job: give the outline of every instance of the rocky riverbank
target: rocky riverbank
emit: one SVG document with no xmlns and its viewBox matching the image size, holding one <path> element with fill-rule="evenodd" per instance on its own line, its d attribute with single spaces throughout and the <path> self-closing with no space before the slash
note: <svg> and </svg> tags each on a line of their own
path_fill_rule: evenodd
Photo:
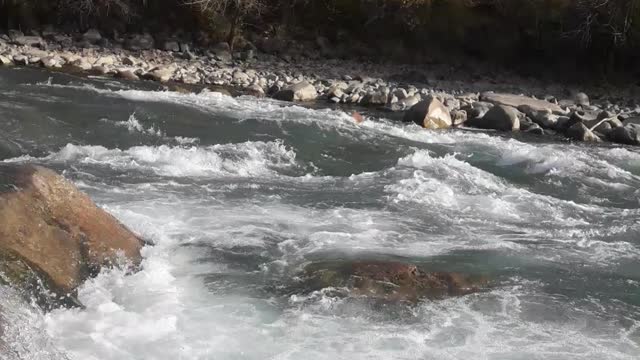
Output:
<svg viewBox="0 0 640 360">
<path fill-rule="evenodd" d="M 636 101 L 638 88 L 618 89 L 614 92 L 604 87 L 587 89 L 591 97 L 576 88 L 479 68 L 474 70 L 449 65 L 433 64 L 424 66 L 368 63 L 324 58 L 332 46 L 324 39 L 318 38 L 316 49 L 301 49 L 290 43 L 266 38 L 244 43 L 238 51 L 232 52 L 225 42 L 208 48 L 195 48 L 192 44 L 171 40 L 159 41 L 149 34 L 132 34 L 121 38 L 107 39 L 94 29 L 82 34 L 62 34 L 51 30 L 27 35 L 14 30 L 0 36 L 0 65 L 36 66 L 73 73 L 115 77 L 130 81 L 147 80 L 170 84 L 184 84 L 199 89 L 211 86 L 232 87 L 245 94 L 271 97 L 285 101 L 316 101 L 364 106 L 394 112 L 405 112 L 404 120 L 432 129 L 466 126 L 503 131 L 521 131 L 541 135 L 561 135 L 574 140 L 597 142 L 610 141 L 623 144 L 640 145 L 640 107 Z"/>
</svg>

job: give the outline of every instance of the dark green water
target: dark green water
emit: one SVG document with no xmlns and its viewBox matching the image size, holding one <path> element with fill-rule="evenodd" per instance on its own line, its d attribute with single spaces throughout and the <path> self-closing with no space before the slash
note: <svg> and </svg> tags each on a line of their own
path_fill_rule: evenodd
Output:
<svg viewBox="0 0 640 360">
<path fill-rule="evenodd" d="M 8 330 L 18 358 L 131 359 L 640 359 L 640 153 L 637 149 L 565 143 L 533 137 L 510 137 L 464 130 L 432 132 L 386 120 L 380 113 L 358 126 L 342 111 L 310 109 L 267 100 L 228 97 L 216 94 L 189 95 L 156 91 L 154 84 L 133 89 L 122 83 L 74 78 L 31 70 L 0 70 L 0 154 L 6 161 L 40 163 L 60 171 L 127 225 L 157 245 L 145 249 L 144 270 L 131 276 L 108 271 L 83 286 L 79 293 L 86 310 L 57 310 L 45 315 L 16 300 L 5 288 L 0 303 L 11 322 Z M 495 287 L 488 292 L 414 306 L 372 307 L 366 303 L 331 297 L 331 291 L 289 296 L 277 291 L 308 261 L 353 257 L 410 261 L 431 269 L 484 274 L 494 279 Z"/>
</svg>

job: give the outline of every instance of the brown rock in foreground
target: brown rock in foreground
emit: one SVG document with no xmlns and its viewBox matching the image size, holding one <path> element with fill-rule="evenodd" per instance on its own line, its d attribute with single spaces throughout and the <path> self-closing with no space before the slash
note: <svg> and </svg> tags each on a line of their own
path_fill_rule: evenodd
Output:
<svg viewBox="0 0 640 360">
<path fill-rule="evenodd" d="M 143 245 L 142 241 L 113 217 L 96 206 L 91 199 L 63 177 L 51 170 L 43 167 L 30 165 L 0 164 L 0 254 L 10 254 L 21 259 L 40 274 L 54 291 L 65 293 L 71 292 L 84 280 L 105 265 L 111 264 L 119 255 L 123 255 L 137 265 L 141 259 L 140 250 Z"/>
<path fill-rule="evenodd" d="M 352 262 L 326 262 L 309 264 L 305 267 L 303 277 L 304 281 L 311 291 L 329 287 L 347 288 L 350 295 L 367 297 L 391 301 L 404 301 L 415 302 L 421 299 L 437 299 L 452 296 L 460 296 L 480 291 L 487 286 L 487 280 L 482 277 L 475 277 L 457 273 L 441 272 L 426 272 L 414 265 L 405 263 L 386 261 L 356 261 Z"/>
</svg>

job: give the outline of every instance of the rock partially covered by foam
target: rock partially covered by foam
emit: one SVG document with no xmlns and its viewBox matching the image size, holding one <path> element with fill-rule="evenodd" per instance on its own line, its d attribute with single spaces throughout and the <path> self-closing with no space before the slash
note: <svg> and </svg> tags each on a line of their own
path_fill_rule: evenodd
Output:
<svg viewBox="0 0 640 360">
<path fill-rule="evenodd" d="M 487 278 L 447 272 L 427 272 L 412 264 L 388 261 L 337 261 L 335 262 L 327 262 L 313 263 L 306 266 L 302 275 L 303 282 L 307 290 L 313 291 L 330 287 L 348 289 L 348 296 L 361 296 L 388 301 L 402 301 L 415 302 L 421 299 L 439 299 L 447 297 L 464 295 L 479 292 L 488 285 Z"/>
<path fill-rule="evenodd" d="M 0 269 L 5 280 L 12 283 L 22 281 L 26 269 L 35 271 L 46 284 L 49 289 L 60 295 L 68 294 L 90 276 L 99 271 L 101 267 L 121 263 L 124 259 L 136 266 L 141 260 L 140 252 L 143 242 L 112 216 L 96 206 L 91 199 L 63 177 L 51 170 L 43 167 L 30 165 L 0 164 Z"/>
</svg>

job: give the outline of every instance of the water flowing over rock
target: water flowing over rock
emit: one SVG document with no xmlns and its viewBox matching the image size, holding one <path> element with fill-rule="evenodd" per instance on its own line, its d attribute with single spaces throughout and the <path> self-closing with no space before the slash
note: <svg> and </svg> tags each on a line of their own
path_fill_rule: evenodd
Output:
<svg viewBox="0 0 640 360">
<path fill-rule="evenodd" d="M 39 166 L 27 165 L 1 164 L 0 169 L 0 252 L 3 257 L 16 257 L 37 271 L 49 284 L 52 290 L 61 294 L 69 293 L 88 277 L 96 272 L 103 266 L 118 263 L 122 256 L 137 265 L 141 259 L 140 250 L 143 244 L 141 240 L 113 217 L 96 206 L 89 197 L 78 190 L 67 180 L 53 171 Z"/>
<path fill-rule="evenodd" d="M 412 264 L 388 261 L 337 261 L 313 263 L 306 266 L 302 276 L 306 287 L 310 290 L 315 290 L 331 287 L 348 289 L 348 296 L 361 296 L 389 301 L 402 301 L 415 302 L 421 299 L 439 299 L 451 296 L 460 296 L 477 292 L 487 287 L 488 281 L 483 277 L 475 277 L 457 273 L 441 272 L 427 272 Z"/>
<path fill-rule="evenodd" d="M 413 122 L 428 129 L 442 129 L 451 127 L 452 121 L 449 111 L 439 100 L 432 96 L 431 96 L 411 107 L 405 114 L 403 120 L 405 122 Z"/>
</svg>

